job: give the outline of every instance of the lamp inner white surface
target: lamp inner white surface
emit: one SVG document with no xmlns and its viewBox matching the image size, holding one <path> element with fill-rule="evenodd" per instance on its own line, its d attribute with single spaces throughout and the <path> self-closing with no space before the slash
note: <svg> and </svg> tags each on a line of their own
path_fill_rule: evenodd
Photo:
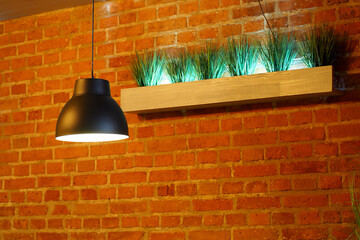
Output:
<svg viewBox="0 0 360 240">
<path fill-rule="evenodd" d="M 101 142 L 114 141 L 121 140 L 129 138 L 129 136 L 120 134 L 99 133 L 98 133 L 88 133 L 84 134 L 73 134 L 69 135 L 59 136 L 55 138 L 57 140 L 69 142 Z"/>
</svg>

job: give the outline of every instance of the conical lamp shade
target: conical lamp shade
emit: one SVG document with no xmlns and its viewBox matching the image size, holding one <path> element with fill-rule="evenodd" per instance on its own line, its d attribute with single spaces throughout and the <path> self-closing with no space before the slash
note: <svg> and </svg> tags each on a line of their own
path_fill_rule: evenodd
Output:
<svg viewBox="0 0 360 240">
<path fill-rule="evenodd" d="M 111 98 L 109 83 L 107 80 L 91 78 L 77 80 L 75 84 L 74 93 L 73 97 L 68 101 L 62 110 L 58 118 L 56 129 L 56 139 L 61 141 L 76 142 L 97 142 L 121 140 L 128 138 L 128 127 L 126 119 L 123 112 L 115 100 Z"/>
</svg>

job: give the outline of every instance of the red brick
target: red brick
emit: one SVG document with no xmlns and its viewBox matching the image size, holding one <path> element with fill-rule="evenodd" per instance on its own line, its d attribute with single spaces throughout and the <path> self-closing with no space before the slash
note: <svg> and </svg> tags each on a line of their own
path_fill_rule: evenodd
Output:
<svg viewBox="0 0 360 240">
<path fill-rule="evenodd" d="M 228 37 L 240 35 L 242 32 L 242 25 L 240 24 L 229 24 L 227 25 L 223 25 L 222 28 L 222 37 Z"/>
<path fill-rule="evenodd" d="M 264 229 L 260 228 L 262 229 L 245 229 L 235 230 L 234 233 L 234 238 L 236 239 L 243 240 L 247 240 L 266 239 L 278 239 L 279 237 L 277 231 L 274 229 Z"/>
<path fill-rule="evenodd" d="M 27 240 L 33 240 L 35 236 L 35 234 L 33 233 L 4 233 L 4 238 L 2 239 L 7 240 L 12 240 L 16 239 Z"/>
<path fill-rule="evenodd" d="M 193 200 L 193 207 L 195 211 L 205 211 L 224 210 L 232 210 L 233 208 L 233 201 L 228 199 L 216 199 L 212 200 Z"/>
<path fill-rule="evenodd" d="M 254 181 L 246 183 L 245 188 L 245 192 L 248 193 L 262 193 L 267 192 L 267 184 L 265 182 L 257 181 Z"/>
<path fill-rule="evenodd" d="M 59 240 L 66 240 L 68 239 L 68 235 L 65 233 L 51 233 L 41 232 L 37 232 L 36 235 L 36 239 L 41 240 L 46 240 L 50 239 Z"/>
<path fill-rule="evenodd" d="M 225 10 L 222 11 L 220 11 L 208 13 L 197 14 L 192 15 L 189 19 L 189 25 L 192 26 L 196 26 L 206 24 L 223 22 L 229 19 L 229 12 Z"/>
<path fill-rule="evenodd" d="M 312 18 L 311 13 L 301 13 L 299 14 L 298 14 L 290 16 L 290 22 L 292 26 L 296 26 L 310 24 Z"/>
<path fill-rule="evenodd" d="M 269 164 L 265 165 L 256 165 L 242 166 L 238 166 L 234 167 L 234 176 L 237 177 L 257 177 L 268 176 L 277 175 L 277 166 L 273 164 Z"/>
<path fill-rule="evenodd" d="M 317 23 L 323 23 L 336 21 L 336 9 L 329 9 L 331 10 L 327 10 L 319 11 L 315 12 L 314 17 L 314 22 Z"/>
<path fill-rule="evenodd" d="M 63 176 L 58 176 L 54 177 L 39 177 L 38 180 L 38 186 L 41 187 L 57 187 L 70 186 L 71 181 L 71 177 Z"/>
<path fill-rule="evenodd" d="M 308 191 L 315 190 L 317 187 L 317 182 L 316 178 L 309 177 L 305 177 L 303 178 L 293 179 L 293 190 L 304 191 Z"/>
<path fill-rule="evenodd" d="M 219 215 L 206 215 L 204 218 L 204 225 L 207 226 L 219 226 L 223 225 L 224 219 L 224 217 Z"/>
<path fill-rule="evenodd" d="M 113 184 L 133 183 L 144 182 L 146 181 L 146 172 L 131 172 L 127 173 L 117 173 L 111 174 L 110 178 L 110 182 Z"/>
<path fill-rule="evenodd" d="M 178 33 L 177 37 L 177 41 L 180 43 L 186 43 L 195 41 L 196 37 L 196 32 L 192 31 L 193 32 L 186 32 Z"/>
<path fill-rule="evenodd" d="M 293 142 L 302 141 L 319 140 L 323 140 L 325 137 L 325 132 L 323 128 L 319 127 L 315 128 L 307 129 L 303 129 L 283 130 L 279 131 L 279 140 L 282 142 Z"/>
<path fill-rule="evenodd" d="M 325 211 L 323 214 L 322 220 L 323 218 L 323 223 L 339 223 L 341 219 L 340 212 L 336 211 Z"/>
<path fill-rule="evenodd" d="M 229 178 L 231 175 L 231 169 L 229 168 L 215 168 L 211 169 L 194 169 L 190 170 L 190 179 L 210 179 L 225 178 Z"/>
<path fill-rule="evenodd" d="M 199 5 L 197 1 L 190 1 L 192 2 L 181 3 L 179 6 L 179 13 L 182 14 L 188 14 L 190 13 L 199 11 Z"/>
<path fill-rule="evenodd" d="M 320 222 L 320 215 L 318 211 L 303 211 L 299 213 L 298 216 L 299 223 L 304 225 L 315 224 L 319 224 Z"/>
<path fill-rule="evenodd" d="M 312 173 L 317 173 L 326 172 L 327 170 L 327 166 L 326 162 L 322 161 L 301 161 L 299 162 L 281 163 L 280 170 L 281 174 L 293 174 Z"/>
<path fill-rule="evenodd" d="M 175 132 L 174 125 L 158 125 L 160 126 L 155 126 L 155 135 L 158 136 L 170 136 L 175 134 Z"/>
<path fill-rule="evenodd" d="M 133 187 L 119 187 L 118 190 L 118 198 L 120 199 L 124 199 L 135 198 L 135 188 Z"/>
<path fill-rule="evenodd" d="M 265 126 L 265 117 L 260 115 L 256 115 L 258 116 L 244 117 L 244 128 L 247 129 L 251 129 L 264 128 Z"/>
<path fill-rule="evenodd" d="M 123 201 L 120 203 L 111 203 L 110 206 L 110 213 L 116 213 L 114 214 L 125 213 L 137 213 L 146 212 L 147 210 L 147 202 L 129 202 Z"/>
<path fill-rule="evenodd" d="M 161 227 L 175 227 L 180 225 L 180 220 L 181 222 L 180 216 L 162 216 L 161 219 Z"/>
<path fill-rule="evenodd" d="M 81 189 L 81 199 L 86 200 L 97 200 L 98 198 L 97 191 L 94 189 Z"/>
<path fill-rule="evenodd" d="M 19 158 L 19 153 L 17 152 L 1 152 L 0 155 L 0 161 L 1 163 L 12 162 L 18 162 Z"/>
<path fill-rule="evenodd" d="M 198 194 L 201 195 L 218 195 L 220 192 L 220 184 L 218 183 L 200 183 L 198 187 Z"/>
<path fill-rule="evenodd" d="M 143 239 L 144 232 L 139 232 L 131 231 L 133 232 L 128 232 L 122 231 L 124 232 L 112 232 L 108 233 L 108 240 L 112 240 L 125 239 L 139 240 Z"/>
<path fill-rule="evenodd" d="M 88 232 L 83 232 L 85 233 L 72 233 L 71 236 L 71 240 L 80 240 L 84 239 L 99 240 L 105 239 L 105 233 Z"/>
<path fill-rule="evenodd" d="M 30 228 L 35 229 L 44 229 L 46 225 L 46 223 L 44 219 L 31 219 L 30 222 Z"/>
<path fill-rule="evenodd" d="M 106 204 L 76 204 L 73 209 L 72 213 L 75 215 L 106 215 L 108 212 L 108 205 Z"/>
<path fill-rule="evenodd" d="M 191 205 L 190 201 L 180 200 L 159 200 L 155 201 L 151 201 L 150 204 L 150 211 L 153 212 L 185 212 L 189 210 Z"/>
<path fill-rule="evenodd" d="M 11 195 L 11 202 L 16 203 L 23 203 L 25 200 L 25 192 L 12 192 Z"/>
<path fill-rule="evenodd" d="M 249 149 L 243 149 L 242 154 L 242 159 L 245 161 L 254 161 L 263 160 L 264 158 L 264 153 L 263 149 L 255 148 L 251 148 Z"/>
<path fill-rule="evenodd" d="M 253 209 L 272 208 L 279 208 L 280 206 L 280 198 L 278 197 L 241 197 L 237 199 L 237 209 Z"/>
<path fill-rule="evenodd" d="M 198 163 L 202 164 L 207 163 L 213 163 L 217 161 L 217 153 L 214 151 L 204 151 L 202 152 L 198 152 L 197 155 L 197 159 Z"/>
<path fill-rule="evenodd" d="M 176 188 L 176 195 L 179 196 L 191 196 L 196 195 L 197 191 L 197 188 L 195 184 L 181 184 L 183 185 L 178 185 Z"/>
<path fill-rule="evenodd" d="M 242 182 L 225 182 L 222 186 L 222 193 L 225 194 L 243 193 L 244 191 L 244 183 Z"/>
<path fill-rule="evenodd" d="M 286 228 L 282 230 L 282 236 L 288 239 L 296 239 L 303 238 L 303 236 L 307 236 L 308 239 L 326 239 L 328 235 L 328 232 L 326 228 L 305 228 L 286 229 Z"/>
<path fill-rule="evenodd" d="M 118 22 L 118 17 L 116 16 L 110 16 L 112 17 L 108 17 L 100 19 L 99 25 L 100 23 L 100 28 L 105 28 L 105 29 L 110 27 L 117 26 Z"/>
<path fill-rule="evenodd" d="M 243 29 L 244 33 L 255 32 L 259 31 L 264 29 L 264 22 L 261 20 L 257 21 L 255 21 L 249 22 L 244 24 L 244 28 Z"/>
<path fill-rule="evenodd" d="M 124 154 L 126 149 L 126 147 L 125 143 L 117 143 L 113 144 L 108 144 L 96 146 L 91 146 L 90 149 L 90 155 L 93 156 L 113 155 Z"/>
<path fill-rule="evenodd" d="M 108 217 L 106 218 L 102 218 L 101 222 L 102 224 L 102 228 L 107 228 L 105 229 L 114 228 L 118 228 L 119 226 L 119 218 L 115 217 Z"/>
<path fill-rule="evenodd" d="M 5 180 L 4 187 L 6 189 L 25 189 L 34 188 L 35 186 L 35 178 L 22 178 L 20 179 L 15 179 Z"/>
<path fill-rule="evenodd" d="M 28 220 L 26 219 L 14 219 L 13 222 L 14 228 L 17 229 L 27 229 L 28 227 Z"/>
<path fill-rule="evenodd" d="M 180 154 L 176 155 L 175 165 L 178 166 L 191 166 L 195 164 L 195 154 L 193 153 L 183 153 L 185 154 Z"/>
<path fill-rule="evenodd" d="M 312 145 L 310 144 L 297 144 L 299 145 L 294 145 L 290 146 L 290 155 L 291 157 L 300 158 L 308 157 L 312 156 Z"/>
<path fill-rule="evenodd" d="M 358 149 L 360 148 L 360 141 L 344 141 L 346 142 L 342 142 L 341 145 L 340 150 L 341 148 L 341 155 L 356 154 L 358 153 Z"/>
<path fill-rule="evenodd" d="M 275 132 L 258 132 L 256 133 L 252 133 L 240 134 L 234 135 L 234 140 L 233 138 L 234 144 L 234 145 L 238 146 L 257 145 L 274 144 L 276 141 L 277 137 L 277 133 Z"/>
<path fill-rule="evenodd" d="M 53 210 L 52 215 L 66 215 L 70 214 L 70 212 L 68 208 L 64 205 L 55 205 Z"/>
<path fill-rule="evenodd" d="M 250 213 L 249 216 L 249 225 L 257 226 L 262 225 L 270 225 L 270 214 L 268 213 L 261 213 L 258 212 L 254 213 Z"/>
<path fill-rule="evenodd" d="M 136 12 L 132 12 L 130 13 L 126 13 L 119 16 L 119 23 L 121 24 L 125 24 L 132 23 L 136 22 L 137 15 Z"/>
<path fill-rule="evenodd" d="M 46 214 L 48 211 L 48 207 L 44 205 L 35 205 L 33 206 L 23 206 L 19 207 L 19 215 L 22 216 L 35 216 L 46 215 Z"/>
<path fill-rule="evenodd" d="M 139 218 L 135 217 L 122 217 L 121 221 L 122 223 L 121 227 L 122 226 L 124 228 L 135 227 L 139 227 L 140 225 L 140 223 Z"/>
<path fill-rule="evenodd" d="M 150 216 L 148 217 L 141 217 L 141 227 L 158 227 L 159 225 L 159 217 L 157 216 Z"/>
<path fill-rule="evenodd" d="M 189 147 L 190 149 L 203 148 L 211 148 L 221 146 L 228 146 L 230 142 L 229 136 L 225 135 L 219 135 L 217 136 L 197 137 L 190 138 L 189 141 Z"/>
<path fill-rule="evenodd" d="M 45 201 L 59 201 L 60 197 L 60 193 L 59 191 L 51 190 L 47 190 L 45 193 Z"/>
<path fill-rule="evenodd" d="M 343 177 L 334 175 L 335 176 L 323 176 L 319 178 L 319 188 L 322 189 L 337 189 L 342 188 L 342 178 Z"/>
<path fill-rule="evenodd" d="M 337 109 L 333 109 L 329 108 L 330 109 L 320 109 L 315 111 L 315 122 L 318 123 L 322 123 L 337 122 L 338 120 L 338 111 Z"/>
<path fill-rule="evenodd" d="M 175 194 L 175 188 L 173 184 L 169 185 L 159 186 L 157 189 L 158 196 L 174 196 Z"/>
<path fill-rule="evenodd" d="M 215 28 L 209 28 L 201 30 L 198 33 L 199 39 L 214 39 L 218 37 L 218 30 Z"/>
<path fill-rule="evenodd" d="M 5 136 L 14 135 L 19 135 L 23 134 L 32 133 L 34 132 L 34 124 L 32 123 L 29 123 L 25 124 L 15 124 L 7 126 L 5 126 L 4 131 L 3 130 Z"/>
<path fill-rule="evenodd" d="M 169 152 L 177 150 L 185 150 L 186 148 L 186 139 L 184 138 L 169 138 L 171 139 L 152 140 L 147 142 L 147 147 L 149 152 Z"/>
<path fill-rule="evenodd" d="M 272 223 L 275 225 L 281 225 L 294 224 L 295 222 L 294 214 L 293 213 L 283 212 L 272 213 Z"/>
<path fill-rule="evenodd" d="M 322 144 L 320 143 L 315 145 L 315 153 L 319 155 L 326 156 L 334 156 L 338 155 L 338 148 L 337 143 L 326 143 Z"/>
<path fill-rule="evenodd" d="M 100 219 L 98 218 L 90 218 L 88 219 L 84 219 L 83 222 L 83 227 L 86 228 L 100 228 Z"/>
<path fill-rule="evenodd" d="M 106 184 L 107 180 L 107 176 L 104 174 L 93 174 L 91 175 L 79 175 L 74 177 L 73 182 L 74 186 L 89 185 L 102 185 Z"/>
<path fill-rule="evenodd" d="M 355 137 L 360 135 L 360 125 L 358 124 L 351 124 L 347 125 L 340 125 L 330 126 L 328 127 L 329 135 L 330 138 L 340 138 L 351 137 Z"/>
<path fill-rule="evenodd" d="M 154 170 L 150 172 L 150 176 L 149 181 L 152 182 L 173 181 L 177 181 L 186 180 L 187 178 L 187 171 L 185 170 Z"/>
<path fill-rule="evenodd" d="M 144 25 L 142 24 L 138 24 L 140 25 L 128 26 L 125 27 L 109 30 L 108 35 L 108 40 L 110 40 L 128 37 L 137 36 L 142 35 L 144 32 Z"/>
<path fill-rule="evenodd" d="M 227 230 L 220 231 L 216 231 L 205 230 L 201 231 L 190 231 L 189 236 L 189 240 L 208 240 L 212 239 L 221 240 L 225 240 L 230 239 L 231 233 L 231 231 L 230 230 L 226 231 Z"/>
<path fill-rule="evenodd" d="M 351 105 L 349 106 L 345 106 L 340 108 L 340 115 L 341 121 L 346 121 L 360 119 L 360 106 L 354 105 L 356 106 L 351 106 Z"/>
<path fill-rule="evenodd" d="M 290 1 L 292 2 L 284 1 L 283 1 L 279 3 L 279 7 L 281 11 L 286 11 L 293 10 L 310 8 L 321 7 L 322 5 L 322 1 L 318 0 L 310 1 L 305 1 L 297 0 L 295 1 Z"/>
<path fill-rule="evenodd" d="M 227 131 L 238 130 L 242 129 L 242 120 L 241 118 L 239 118 L 234 119 L 229 119 L 221 120 L 221 127 L 222 131 Z"/>
<path fill-rule="evenodd" d="M 183 225 L 186 226 L 200 226 L 202 221 L 202 217 L 200 216 L 184 216 L 183 221 Z"/>
<path fill-rule="evenodd" d="M 284 206 L 287 207 L 323 207 L 328 206 L 328 199 L 327 195 L 296 195 L 294 196 L 284 196 L 283 198 Z"/>
<path fill-rule="evenodd" d="M 287 147 L 269 147 L 267 148 L 266 149 L 266 159 L 286 159 L 288 154 L 288 150 Z"/>
<path fill-rule="evenodd" d="M 290 124 L 294 125 L 298 125 L 302 124 L 311 123 L 312 121 L 312 112 L 308 111 L 296 111 L 298 112 L 291 113 L 290 116 Z"/>
<path fill-rule="evenodd" d="M 27 194 L 27 201 L 30 202 L 41 202 L 42 200 L 42 191 L 28 191 Z"/>
<path fill-rule="evenodd" d="M 177 29 L 184 28 L 187 26 L 187 19 L 185 18 L 178 18 L 176 19 L 169 19 L 161 21 L 157 21 L 149 23 L 148 26 L 148 31 L 151 32 L 160 32 L 173 30 Z"/>
</svg>

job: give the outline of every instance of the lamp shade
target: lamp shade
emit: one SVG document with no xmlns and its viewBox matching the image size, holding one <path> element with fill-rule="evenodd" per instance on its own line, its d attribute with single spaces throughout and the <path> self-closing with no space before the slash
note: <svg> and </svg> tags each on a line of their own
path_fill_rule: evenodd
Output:
<svg viewBox="0 0 360 240">
<path fill-rule="evenodd" d="M 89 78 L 77 80 L 75 84 L 74 93 L 73 97 L 68 101 L 61 111 L 57 121 L 56 130 L 56 139 L 61 141 L 76 142 L 97 142 L 121 140 L 128 138 L 128 127 L 126 119 L 123 112 L 115 100 L 111 98 L 109 82 L 103 79 Z"/>
</svg>

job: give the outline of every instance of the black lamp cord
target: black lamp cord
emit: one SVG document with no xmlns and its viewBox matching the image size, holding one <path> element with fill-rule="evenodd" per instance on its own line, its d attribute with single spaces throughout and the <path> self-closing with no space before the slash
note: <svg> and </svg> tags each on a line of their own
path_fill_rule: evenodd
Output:
<svg viewBox="0 0 360 240">
<path fill-rule="evenodd" d="M 93 80 L 94 78 L 93 70 L 94 60 L 94 0 L 92 2 L 92 51 L 91 66 L 91 76 Z"/>
<path fill-rule="evenodd" d="M 258 0 L 259 5 L 263 16 L 264 18 L 265 19 L 270 31 L 274 38 L 275 38 L 275 36 L 271 26 L 266 16 L 265 15 L 261 2 L 261 0 Z"/>
</svg>

